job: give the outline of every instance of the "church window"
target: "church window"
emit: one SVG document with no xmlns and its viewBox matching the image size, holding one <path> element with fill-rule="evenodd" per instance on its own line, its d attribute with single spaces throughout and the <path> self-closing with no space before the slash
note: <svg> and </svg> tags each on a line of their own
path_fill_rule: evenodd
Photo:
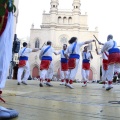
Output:
<svg viewBox="0 0 120 120">
<path fill-rule="evenodd" d="M 39 46 L 39 41 L 38 38 L 35 42 L 35 48 L 39 48 L 40 44 Z"/>
<path fill-rule="evenodd" d="M 55 5 L 52 6 L 55 7 Z"/>
<path fill-rule="evenodd" d="M 69 16 L 68 21 L 69 24 L 72 23 L 72 17 L 70 17 Z"/>
<path fill-rule="evenodd" d="M 63 23 L 67 24 L 65 23 L 67 23 L 67 18 L 65 16 L 63 19 Z"/>
<path fill-rule="evenodd" d="M 78 8 L 78 6 L 75 7 Z"/>
<path fill-rule="evenodd" d="M 58 19 L 58 23 L 61 23 L 62 21 L 62 19 L 59 15 Z"/>
</svg>

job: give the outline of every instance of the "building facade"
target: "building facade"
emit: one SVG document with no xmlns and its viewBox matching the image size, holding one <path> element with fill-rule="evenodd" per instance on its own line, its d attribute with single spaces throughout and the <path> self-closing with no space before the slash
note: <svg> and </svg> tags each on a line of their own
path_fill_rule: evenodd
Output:
<svg viewBox="0 0 120 120">
<path fill-rule="evenodd" d="M 89 31 L 89 28 L 87 22 L 87 18 L 88 18 L 87 14 L 81 14 L 80 8 L 81 4 L 80 0 L 73 0 L 72 6 L 74 7 L 70 10 L 60 10 L 58 9 L 59 1 L 57 0 L 51 0 L 50 5 L 50 12 L 48 13 L 43 12 L 41 28 L 39 29 L 35 29 L 33 24 L 31 27 L 30 34 L 30 47 L 33 48 L 38 48 L 42 46 L 46 41 L 51 40 L 53 44 L 54 49 L 57 51 L 61 50 L 64 43 L 67 43 L 68 45 L 68 40 L 73 36 L 78 38 L 78 41 L 82 42 L 87 40 L 91 40 L 95 38 L 93 36 L 94 34 L 97 38 L 98 36 L 98 32 L 97 28 L 93 31 Z M 91 62 L 91 67 L 89 79 L 93 79 L 96 80 L 100 79 L 100 56 L 97 56 L 95 50 L 95 44 L 93 43 L 90 45 L 89 45 L 93 55 L 93 59 Z M 39 52 L 35 52 L 37 53 L 31 53 L 29 58 L 31 74 L 32 77 L 37 77 L 39 74 L 39 67 L 40 63 L 39 56 Z M 54 69 L 54 75 L 58 75 L 59 74 L 60 64 L 60 56 L 57 56 L 53 55 Z M 79 59 L 81 59 L 80 62 L 78 72 L 75 78 L 81 80 L 81 62 L 82 58 Z M 80 51 L 84 50 L 83 49 L 82 47 Z"/>
</svg>

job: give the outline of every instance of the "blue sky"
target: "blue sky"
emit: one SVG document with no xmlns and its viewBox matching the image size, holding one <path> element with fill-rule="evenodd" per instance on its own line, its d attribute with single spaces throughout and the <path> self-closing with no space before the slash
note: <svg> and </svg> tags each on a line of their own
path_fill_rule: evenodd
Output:
<svg viewBox="0 0 120 120">
<path fill-rule="evenodd" d="M 98 27 L 99 35 L 99 39 L 102 41 L 106 41 L 106 36 L 109 34 L 113 34 L 115 40 L 119 42 L 120 40 L 120 12 L 119 14 L 120 9 L 119 4 L 119 0 L 81 0 L 81 11 L 83 15 L 86 11 L 88 15 L 88 22 L 89 30 L 94 30 L 95 27 Z M 44 9 L 47 12 L 49 12 L 50 8 L 50 4 L 51 0 L 19 0 L 19 14 L 17 28 L 17 33 L 19 38 L 24 38 L 30 35 L 30 31 L 31 25 L 33 22 L 35 26 L 35 28 L 40 28 L 40 27 L 42 20 L 42 14 Z M 73 0 L 64 0 L 59 0 L 59 9 L 72 9 L 72 6 Z M 66 5 L 65 1 L 68 3 Z"/>
</svg>

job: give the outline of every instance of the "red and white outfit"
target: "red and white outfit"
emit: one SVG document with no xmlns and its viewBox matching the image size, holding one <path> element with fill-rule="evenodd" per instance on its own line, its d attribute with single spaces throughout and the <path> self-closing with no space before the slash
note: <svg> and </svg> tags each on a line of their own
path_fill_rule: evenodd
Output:
<svg viewBox="0 0 120 120">
<path fill-rule="evenodd" d="M 102 53 L 106 51 L 107 51 L 109 52 L 108 63 L 107 80 L 108 78 L 108 88 L 107 86 L 106 91 L 109 87 L 111 90 L 112 86 L 111 88 L 112 82 L 112 81 L 114 73 L 114 68 L 115 66 L 119 66 L 120 68 L 120 51 L 117 47 L 117 43 L 113 40 L 112 39 L 108 41 L 104 44 L 104 45 L 101 51 Z"/>
<path fill-rule="evenodd" d="M 25 71 L 25 73 L 23 78 L 22 81 L 26 82 L 30 74 L 30 68 L 28 60 L 29 57 L 29 53 L 33 52 L 32 51 L 32 49 L 24 47 L 19 51 L 19 55 L 18 53 L 19 57 L 19 66 L 17 76 L 17 80 L 20 84 L 21 80 L 21 77 L 23 73 L 24 69 Z"/>
<path fill-rule="evenodd" d="M 69 80 L 68 87 L 73 88 L 72 84 L 74 79 L 75 79 L 75 77 L 77 72 L 80 59 L 80 47 L 86 43 L 83 42 L 75 42 L 71 44 L 70 45 L 65 52 L 65 54 L 69 54 L 68 69 L 69 67 Z"/>
<path fill-rule="evenodd" d="M 51 45 L 46 45 L 48 46 L 45 46 L 42 48 L 39 56 L 41 61 L 40 66 L 40 80 L 41 84 L 45 79 L 47 79 L 47 83 L 51 83 L 50 82 L 53 76 L 53 66 L 52 59 L 52 55 L 54 51 L 53 47 L 49 46 Z"/>
<path fill-rule="evenodd" d="M 66 83 L 65 82 L 65 80 L 67 84 L 68 82 L 68 61 L 65 57 L 64 53 L 65 51 L 64 50 L 60 50 L 57 54 L 60 54 L 61 56 L 61 65 L 60 69 L 61 67 L 60 75 L 61 81 L 61 85 Z"/>
<path fill-rule="evenodd" d="M 90 52 L 83 52 L 82 55 L 83 60 L 82 63 L 82 75 L 84 83 L 84 85 L 86 85 L 88 80 L 90 67 L 90 62 L 91 56 Z"/>
</svg>

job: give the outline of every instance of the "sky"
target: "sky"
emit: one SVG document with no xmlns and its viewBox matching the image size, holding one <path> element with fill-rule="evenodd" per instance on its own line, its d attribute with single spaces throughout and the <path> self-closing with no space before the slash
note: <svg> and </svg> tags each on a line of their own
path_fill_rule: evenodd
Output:
<svg viewBox="0 0 120 120">
<path fill-rule="evenodd" d="M 115 40 L 120 43 L 120 13 L 119 0 L 80 0 L 81 2 L 81 7 L 80 7 L 82 15 L 83 13 L 84 15 L 86 11 L 87 12 L 88 18 L 88 26 L 90 31 L 94 31 L 96 26 L 97 28 L 98 26 L 99 36 L 99 40 L 103 42 L 105 42 L 108 34 L 112 34 Z M 51 0 L 19 0 L 19 14 L 17 28 L 17 34 L 18 38 L 25 38 L 30 36 L 30 29 L 32 24 L 34 24 L 35 28 L 40 28 L 40 26 L 42 22 L 42 14 L 45 9 L 46 13 L 49 13 L 50 8 L 50 4 Z M 72 6 L 73 0 L 59 0 L 59 5 L 58 9 L 70 9 L 74 8 Z"/>
</svg>

